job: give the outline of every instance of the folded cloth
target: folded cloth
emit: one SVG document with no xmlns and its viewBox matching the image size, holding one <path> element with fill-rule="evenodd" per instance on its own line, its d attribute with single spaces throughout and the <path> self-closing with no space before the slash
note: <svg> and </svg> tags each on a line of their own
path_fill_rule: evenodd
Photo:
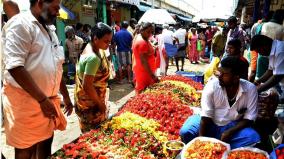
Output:
<svg viewBox="0 0 284 159">
<path fill-rule="evenodd" d="M 58 129 L 63 131 L 66 127 L 67 122 L 60 108 L 60 98 L 57 96 L 50 98 L 54 105 L 58 114 L 58 117 L 51 119 L 45 117 L 40 107 L 40 104 L 24 90 L 20 88 L 15 87 L 9 84 L 5 83 L 3 89 L 2 88 L 4 119 L 4 124 L 7 144 L 16 148 L 22 149 L 30 147 L 38 142 L 43 141 L 49 138 L 53 135 L 53 131 Z"/>
<path fill-rule="evenodd" d="M 67 123 L 66 119 L 60 107 L 61 99 L 59 96 L 52 96 L 54 97 L 49 97 L 49 98 L 54 105 L 57 113 L 58 115 L 57 117 L 53 119 L 54 125 L 54 127 L 55 125 L 54 130 L 61 130 L 61 131 L 65 130 Z"/>
</svg>

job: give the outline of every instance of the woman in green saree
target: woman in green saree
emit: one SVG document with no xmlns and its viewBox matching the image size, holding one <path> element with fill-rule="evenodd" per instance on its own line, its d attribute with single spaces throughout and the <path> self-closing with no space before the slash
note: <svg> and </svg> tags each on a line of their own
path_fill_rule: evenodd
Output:
<svg viewBox="0 0 284 159">
<path fill-rule="evenodd" d="M 91 39 L 90 43 L 87 45 L 82 54 L 77 65 L 76 76 L 75 101 L 75 111 L 79 118 L 80 123 L 80 127 L 83 133 L 91 129 L 95 128 L 99 124 L 106 119 L 108 114 L 107 103 L 108 95 L 107 86 L 107 82 L 109 78 L 109 64 L 106 57 L 104 49 L 105 51 L 108 47 L 112 39 L 112 32 L 111 28 L 107 25 L 100 22 L 96 26 L 92 28 Z"/>
</svg>

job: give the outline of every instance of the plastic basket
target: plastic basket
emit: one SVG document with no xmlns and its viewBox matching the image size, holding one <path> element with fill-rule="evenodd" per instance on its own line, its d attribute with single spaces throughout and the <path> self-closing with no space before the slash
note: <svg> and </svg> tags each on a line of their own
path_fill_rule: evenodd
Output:
<svg viewBox="0 0 284 159">
<path fill-rule="evenodd" d="M 204 84 L 204 74 L 200 72 L 189 72 L 183 71 L 179 71 L 175 73 L 178 75 L 180 75 L 184 77 L 190 78 L 195 81 L 200 83 Z"/>
</svg>

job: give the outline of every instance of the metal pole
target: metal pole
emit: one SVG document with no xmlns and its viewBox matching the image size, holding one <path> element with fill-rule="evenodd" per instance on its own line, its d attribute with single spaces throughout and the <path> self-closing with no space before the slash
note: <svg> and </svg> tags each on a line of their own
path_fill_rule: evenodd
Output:
<svg viewBox="0 0 284 159">
<path fill-rule="evenodd" d="M 154 10 L 155 7 L 154 0 L 152 0 L 152 7 Z"/>
<path fill-rule="evenodd" d="M 102 5 L 103 17 L 103 22 L 107 24 L 107 10 L 106 1 L 102 1 Z"/>
</svg>

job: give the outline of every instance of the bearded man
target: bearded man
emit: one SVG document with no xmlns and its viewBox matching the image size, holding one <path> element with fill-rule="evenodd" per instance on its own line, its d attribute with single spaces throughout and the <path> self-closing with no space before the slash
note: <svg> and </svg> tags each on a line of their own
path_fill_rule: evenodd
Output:
<svg viewBox="0 0 284 159">
<path fill-rule="evenodd" d="M 55 33 L 55 27 L 52 25 L 55 21 L 59 13 L 60 0 L 30 0 L 30 12 L 20 13 L 11 18 L 2 35 L 3 42 L 4 62 L 5 66 L 4 71 L 3 101 L 4 119 L 5 132 L 7 139 L 7 144 L 11 146 L 15 147 L 15 159 L 29 159 L 33 158 L 42 159 L 46 159 L 51 153 L 51 147 L 54 130 L 64 130 L 67 122 L 60 108 L 60 97 L 58 97 L 59 90 L 63 96 L 66 111 L 69 115 L 72 111 L 73 106 L 70 100 L 67 89 L 62 77 L 62 65 L 64 61 L 64 54 L 62 46 L 60 46 L 58 39 Z"/>
</svg>

